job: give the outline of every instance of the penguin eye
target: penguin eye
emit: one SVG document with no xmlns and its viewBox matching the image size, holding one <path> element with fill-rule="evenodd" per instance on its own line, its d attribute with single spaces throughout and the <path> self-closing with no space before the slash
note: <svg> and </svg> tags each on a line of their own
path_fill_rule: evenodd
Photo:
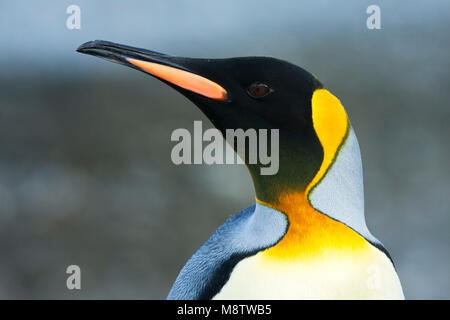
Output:
<svg viewBox="0 0 450 320">
<path fill-rule="evenodd" d="M 257 98 L 256 99 L 264 97 L 273 92 L 274 90 L 267 85 L 263 83 L 257 82 L 252 83 L 247 90 L 248 94 L 253 98 Z"/>
</svg>

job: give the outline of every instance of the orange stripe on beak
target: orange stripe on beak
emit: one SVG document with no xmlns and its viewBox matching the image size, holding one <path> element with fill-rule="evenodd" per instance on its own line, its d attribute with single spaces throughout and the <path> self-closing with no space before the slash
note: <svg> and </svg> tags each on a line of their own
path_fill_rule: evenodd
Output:
<svg viewBox="0 0 450 320">
<path fill-rule="evenodd" d="M 127 58 L 127 61 L 147 72 L 157 77 L 188 90 L 212 99 L 223 101 L 227 99 L 227 93 L 225 89 L 216 83 L 208 79 L 193 73 L 172 67 L 156 63 Z"/>
</svg>

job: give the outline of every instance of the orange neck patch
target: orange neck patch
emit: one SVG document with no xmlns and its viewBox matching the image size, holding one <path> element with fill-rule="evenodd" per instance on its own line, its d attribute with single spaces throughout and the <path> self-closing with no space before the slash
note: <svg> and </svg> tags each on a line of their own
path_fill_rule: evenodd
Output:
<svg viewBox="0 0 450 320">
<path fill-rule="evenodd" d="M 349 129 L 349 122 L 345 111 L 339 100 L 328 91 L 324 89 L 319 89 L 314 92 L 312 99 L 312 117 L 314 128 L 322 146 L 324 155 L 321 167 L 303 192 L 294 191 L 284 194 L 279 197 L 276 203 L 265 203 L 257 199 L 259 203 L 275 209 L 286 214 L 289 221 L 289 228 L 284 237 L 274 246 L 262 252 L 266 257 L 282 259 L 303 259 L 313 258 L 333 251 L 342 254 L 346 252 L 354 254 L 359 250 L 365 249 L 370 244 L 356 232 L 342 223 L 331 218 L 313 208 L 308 198 L 309 194 L 325 175 L 327 171 L 331 166 L 339 149 L 346 137 Z"/>
<path fill-rule="evenodd" d="M 359 251 L 363 252 L 370 245 L 365 239 L 353 230 L 342 223 L 332 219 L 320 212 L 314 209 L 310 204 L 305 193 L 292 193 L 281 196 L 277 204 L 273 205 L 257 201 L 263 204 L 273 208 L 286 214 L 289 221 L 289 225 L 288 230 L 284 237 L 274 246 L 265 250 L 262 254 L 268 258 L 297 260 L 298 259 L 304 260 L 317 258 L 331 252 L 339 252 L 339 254 L 355 254 Z"/>
</svg>

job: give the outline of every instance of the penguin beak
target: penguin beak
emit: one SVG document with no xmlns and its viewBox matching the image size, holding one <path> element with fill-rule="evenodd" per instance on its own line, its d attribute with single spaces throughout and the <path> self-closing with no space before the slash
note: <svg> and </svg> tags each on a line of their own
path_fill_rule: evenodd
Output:
<svg viewBox="0 0 450 320">
<path fill-rule="evenodd" d="M 186 90 L 217 101 L 227 101 L 227 92 L 222 86 L 206 77 L 199 74 L 192 69 L 196 64 L 194 59 L 174 57 L 156 52 L 114 43 L 106 41 L 97 40 L 82 44 L 77 50 L 78 52 L 95 56 L 117 63 L 133 68 L 151 75 L 177 88 Z"/>
</svg>

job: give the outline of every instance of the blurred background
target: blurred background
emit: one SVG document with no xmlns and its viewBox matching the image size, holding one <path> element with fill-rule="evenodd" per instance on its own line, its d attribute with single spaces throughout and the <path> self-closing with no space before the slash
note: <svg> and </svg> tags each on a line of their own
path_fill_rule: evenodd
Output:
<svg viewBox="0 0 450 320">
<path fill-rule="evenodd" d="M 449 160 L 450 82 L 449 65 L 450 1 L 241 1 L 108 1 L 108 5 L 99 1 L 7 1 L 0 2 L 0 298 L 48 299 L 113 298 L 164 299 L 183 264 L 220 224 L 232 214 L 253 203 L 253 186 L 244 165 L 174 165 L 170 159 L 172 130 L 179 128 L 192 129 L 194 119 L 209 122 L 189 101 L 169 87 L 143 73 L 74 52 L 79 45 L 88 40 L 103 39 L 181 56 L 211 58 L 256 55 L 272 56 L 290 61 L 314 73 L 344 104 L 358 136 L 363 158 L 367 222 L 370 229 L 387 247 L 394 259 L 407 299 L 450 298 L 450 179 Z M 80 265 L 82 272 L 82 291 L 66 289 L 66 267 L 72 264 Z M 71 3 L 81 7 L 81 30 L 68 30 L 66 9 Z M 381 7 L 381 30 L 368 30 L 366 9 L 372 3 Z"/>
</svg>

